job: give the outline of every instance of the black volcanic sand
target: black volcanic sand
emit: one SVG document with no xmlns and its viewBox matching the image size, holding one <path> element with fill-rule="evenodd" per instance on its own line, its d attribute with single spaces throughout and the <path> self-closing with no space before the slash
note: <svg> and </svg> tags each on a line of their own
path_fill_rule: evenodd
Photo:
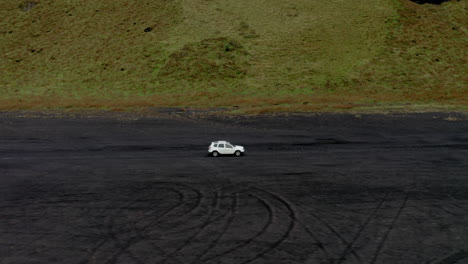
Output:
<svg viewBox="0 0 468 264">
<path fill-rule="evenodd" d="M 0 263 L 163 263 L 174 264 L 197 263 L 468 263 L 468 116 L 462 113 L 439 113 L 368 115 L 334 114 L 249 117 L 226 117 L 167 112 L 158 116 L 139 117 L 131 113 L 92 115 L 81 114 L 62 117 L 58 114 L 0 113 Z M 209 142 L 224 138 L 247 149 L 246 156 L 213 158 L 206 155 Z"/>
</svg>

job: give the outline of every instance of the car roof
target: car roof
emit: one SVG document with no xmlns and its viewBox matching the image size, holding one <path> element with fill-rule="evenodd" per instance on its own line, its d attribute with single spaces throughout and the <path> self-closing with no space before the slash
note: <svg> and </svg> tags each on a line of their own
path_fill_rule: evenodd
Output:
<svg viewBox="0 0 468 264">
<path fill-rule="evenodd" d="M 230 143 L 228 141 L 220 140 L 219 141 L 215 141 L 211 143 L 217 144 L 222 143 Z"/>
</svg>

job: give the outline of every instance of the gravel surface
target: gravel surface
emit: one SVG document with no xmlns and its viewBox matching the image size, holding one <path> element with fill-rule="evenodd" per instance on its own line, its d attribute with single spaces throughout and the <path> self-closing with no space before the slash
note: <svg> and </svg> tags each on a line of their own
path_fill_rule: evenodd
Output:
<svg viewBox="0 0 468 264">
<path fill-rule="evenodd" d="M 468 263 L 468 116 L 460 113 L 445 113 L 361 115 L 341 114 L 261 116 L 257 117 L 228 117 L 169 111 L 157 116 L 139 116 L 129 113 L 95 114 L 66 114 L 0 113 L 0 263 L 165 263 L 170 264 L 203 263 Z M 247 154 L 239 158 L 230 156 L 215 158 L 207 156 L 208 145 L 213 141 L 223 139 L 245 146 Z"/>
</svg>

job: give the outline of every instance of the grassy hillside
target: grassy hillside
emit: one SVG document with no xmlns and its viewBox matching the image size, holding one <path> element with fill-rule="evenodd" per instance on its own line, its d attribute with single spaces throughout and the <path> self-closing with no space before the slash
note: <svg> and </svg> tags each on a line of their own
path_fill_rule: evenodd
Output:
<svg viewBox="0 0 468 264">
<path fill-rule="evenodd" d="M 453 1 L 438 5 L 420 5 L 404 0 L 344 0 L 321 1 L 300 0 L 286 1 L 275 0 L 263 1 L 242 0 L 234 1 L 210 0 L 146 1 L 86 0 L 64 1 L 41 0 L 29 11 L 24 11 L 25 1 L 0 1 L 0 109 L 76 107 L 181 106 L 225 106 L 240 105 L 247 111 L 315 110 L 324 109 L 347 109 L 369 104 L 406 102 L 430 104 L 468 105 L 466 50 L 466 1 Z"/>
</svg>

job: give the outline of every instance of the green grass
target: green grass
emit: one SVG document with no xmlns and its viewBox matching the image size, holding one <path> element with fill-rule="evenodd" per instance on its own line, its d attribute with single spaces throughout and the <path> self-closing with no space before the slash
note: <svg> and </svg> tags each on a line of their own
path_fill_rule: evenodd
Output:
<svg viewBox="0 0 468 264">
<path fill-rule="evenodd" d="M 210 107 L 240 105 L 249 111 L 266 111 L 336 109 L 352 109 L 366 103 L 386 103 L 411 102 L 415 104 L 464 106 L 468 104 L 466 49 L 467 42 L 466 19 L 466 1 L 447 2 L 439 6 L 415 4 L 405 0 L 384 0 L 316 1 L 304 0 L 282 1 L 278 0 L 260 1 L 183 0 L 179 1 L 91 1 L 87 0 L 61 1 L 43 0 L 29 12 L 22 11 L 20 6 L 23 1 L 0 1 L 0 109 L 94 107 L 121 108 L 137 106 L 203 106 Z"/>
</svg>

